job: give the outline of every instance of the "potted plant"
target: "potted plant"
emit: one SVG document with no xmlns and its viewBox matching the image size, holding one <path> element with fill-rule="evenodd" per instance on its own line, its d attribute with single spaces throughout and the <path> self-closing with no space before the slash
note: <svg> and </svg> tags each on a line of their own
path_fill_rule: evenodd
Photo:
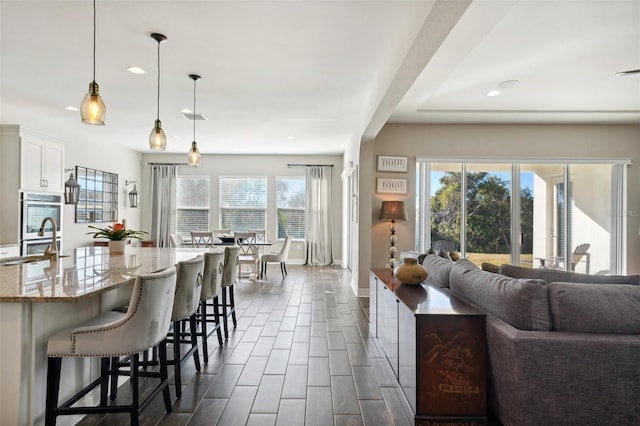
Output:
<svg viewBox="0 0 640 426">
<path fill-rule="evenodd" d="M 100 228 L 90 225 L 88 226 L 96 231 L 86 233 L 93 235 L 93 238 L 107 238 L 109 241 L 109 248 L 110 254 L 122 254 L 124 251 L 126 240 L 131 238 L 141 240 L 143 235 L 148 233 L 144 231 L 136 231 L 131 229 L 127 229 L 124 224 L 116 222 L 112 225 L 105 228 Z"/>
</svg>

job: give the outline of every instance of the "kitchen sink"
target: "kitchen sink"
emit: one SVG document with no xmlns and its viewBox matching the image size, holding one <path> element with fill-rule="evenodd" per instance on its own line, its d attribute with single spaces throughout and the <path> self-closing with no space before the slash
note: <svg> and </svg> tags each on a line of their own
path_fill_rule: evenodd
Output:
<svg viewBox="0 0 640 426">
<path fill-rule="evenodd" d="M 31 256 L 26 256 L 10 258 L 0 261 L 0 264 L 4 266 L 11 266 L 30 263 L 46 260 L 50 260 L 50 256 L 38 255 L 29 255 Z M 68 255 L 59 255 L 58 258 L 63 258 L 68 257 Z"/>
</svg>

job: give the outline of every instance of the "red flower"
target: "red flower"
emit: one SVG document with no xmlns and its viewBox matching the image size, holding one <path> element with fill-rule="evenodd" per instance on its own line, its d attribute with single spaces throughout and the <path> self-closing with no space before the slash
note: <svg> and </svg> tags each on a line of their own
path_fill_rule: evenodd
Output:
<svg viewBox="0 0 640 426">
<path fill-rule="evenodd" d="M 114 231 L 118 231 L 126 229 L 125 228 L 125 226 L 123 224 L 119 223 L 114 223 L 113 228 Z"/>
</svg>

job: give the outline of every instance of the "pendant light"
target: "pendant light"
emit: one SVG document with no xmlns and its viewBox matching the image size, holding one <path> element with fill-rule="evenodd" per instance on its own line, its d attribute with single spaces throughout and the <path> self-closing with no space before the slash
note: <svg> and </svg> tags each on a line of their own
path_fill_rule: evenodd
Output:
<svg viewBox="0 0 640 426">
<path fill-rule="evenodd" d="M 198 150 L 195 136 L 196 116 L 196 81 L 201 78 L 199 75 L 191 74 L 188 76 L 193 80 L 194 84 L 194 94 L 193 117 L 193 140 L 192 144 L 191 149 L 188 155 L 188 164 L 192 166 L 199 166 L 201 156 Z"/>
<path fill-rule="evenodd" d="M 160 92 L 160 44 L 167 40 L 166 36 L 156 33 L 152 33 L 151 37 L 158 42 L 158 69 L 157 76 L 158 74 L 157 93 L 157 117 L 155 121 L 154 127 L 151 132 L 149 138 L 150 149 L 155 150 L 165 150 L 167 142 L 165 133 L 162 128 L 161 122 L 159 118 Z"/>
<path fill-rule="evenodd" d="M 93 78 L 89 86 L 89 90 L 83 99 L 80 106 L 81 120 L 84 123 L 95 125 L 105 125 L 104 120 L 106 112 L 106 107 L 99 94 L 99 87 L 95 80 L 96 37 L 96 13 L 95 0 L 93 2 Z"/>
</svg>

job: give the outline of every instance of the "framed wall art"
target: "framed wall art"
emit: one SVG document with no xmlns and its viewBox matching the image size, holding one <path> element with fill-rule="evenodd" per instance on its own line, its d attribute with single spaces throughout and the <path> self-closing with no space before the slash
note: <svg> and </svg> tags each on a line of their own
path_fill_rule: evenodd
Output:
<svg viewBox="0 0 640 426">
<path fill-rule="evenodd" d="M 386 172 L 408 172 L 408 157 L 398 156 L 377 156 L 377 171 Z"/>
<path fill-rule="evenodd" d="M 407 194 L 407 179 L 395 179 L 381 178 L 377 178 L 377 186 L 376 193 L 402 194 Z"/>
</svg>

